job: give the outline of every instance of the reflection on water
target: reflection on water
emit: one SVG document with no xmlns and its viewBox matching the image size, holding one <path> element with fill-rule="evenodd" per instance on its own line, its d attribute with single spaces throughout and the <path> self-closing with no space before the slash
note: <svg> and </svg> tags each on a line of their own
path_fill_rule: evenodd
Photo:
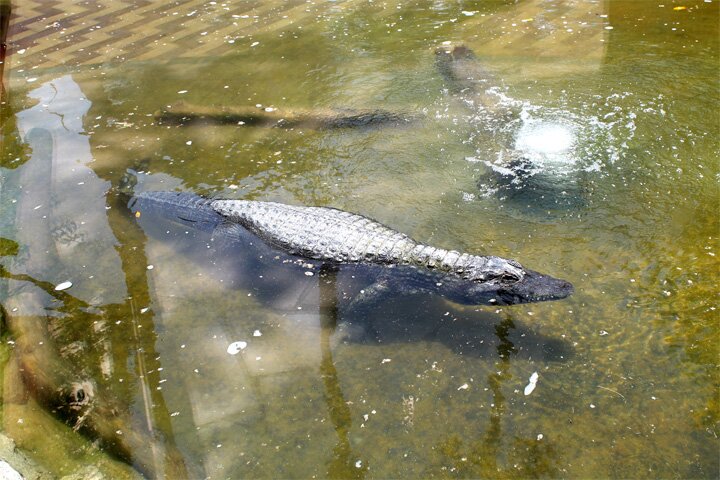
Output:
<svg viewBox="0 0 720 480">
<path fill-rule="evenodd" d="M 20 194 L 12 201 L 16 212 L 17 239 L 23 246 L 22 258 L 14 263 L 15 270 L 60 283 L 69 280 L 75 284 L 74 293 L 89 302 L 98 304 L 118 302 L 125 294 L 125 286 L 117 275 L 120 266 L 118 257 L 106 247 L 116 243 L 107 223 L 104 198 L 110 186 L 110 182 L 99 179 L 89 165 L 92 161 L 90 142 L 83 125 L 84 118 L 91 105 L 71 76 L 64 76 L 48 82 L 29 92 L 28 96 L 36 102 L 35 106 L 17 113 L 17 126 L 21 139 L 33 151 L 30 160 L 17 171 Z M 102 291 L 88 284 L 103 285 Z M 26 304 L 17 307 L 24 309 Z"/>
<path fill-rule="evenodd" d="M 74 17 L 48 12 L 48 25 L 18 24 L 9 59 L 9 97 L 3 108 L 0 238 L 0 296 L 9 332 L 4 337 L 3 429 L 58 474 L 72 473 L 80 464 L 95 463 L 110 478 L 130 477 L 136 472 L 164 478 L 455 477 L 717 477 L 718 351 L 717 340 L 718 158 L 717 2 L 689 1 L 684 9 L 626 1 L 423 2 L 414 4 L 197 2 L 190 0 L 161 6 L 151 1 L 109 11 L 73 4 Z M 195 230 L 145 213 L 138 219 L 128 210 L 126 193 L 175 189 L 213 195 L 331 206 L 368 215 L 422 241 L 448 248 L 501 255 L 574 282 L 577 293 L 564 301 L 496 309 L 455 305 L 433 296 L 388 297 L 364 314 L 348 308 L 363 271 L 256 262 L 259 255 L 277 255 L 243 231 L 227 227 L 223 235 Z M 160 125 L 154 114 L 180 101 L 213 109 L 277 108 L 281 112 L 369 110 L 413 113 L 415 123 L 359 129 L 262 128 L 245 125 Z M 441 66 L 437 51 L 460 45 L 472 53 Z M 18 18 L 32 18 L 44 2 L 29 1 L 17 6 Z M 539 373 L 535 391 L 524 393 L 532 373 Z"/>
</svg>

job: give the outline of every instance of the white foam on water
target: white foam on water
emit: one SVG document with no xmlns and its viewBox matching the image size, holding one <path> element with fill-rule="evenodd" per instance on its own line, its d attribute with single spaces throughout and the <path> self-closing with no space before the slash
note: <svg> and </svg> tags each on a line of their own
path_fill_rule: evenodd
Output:
<svg viewBox="0 0 720 480">
<path fill-rule="evenodd" d="M 515 141 L 514 148 L 532 163 L 533 168 L 539 172 L 549 171 L 555 174 L 562 174 L 569 173 L 578 160 L 576 148 L 578 142 L 577 125 L 567 115 L 535 118 L 533 112 L 540 109 L 532 105 L 524 104 L 520 115 L 521 123 L 515 134 Z"/>
<path fill-rule="evenodd" d="M 540 122 L 535 124 L 525 124 L 520 130 L 517 135 L 515 147 L 519 150 L 534 152 L 547 155 L 558 156 L 563 154 L 567 157 L 575 143 L 575 136 L 572 130 L 561 124 Z"/>
<path fill-rule="evenodd" d="M 480 198 L 493 196 L 515 185 L 520 190 L 531 184 L 550 194 L 552 189 L 563 195 L 574 190 L 579 178 L 600 177 L 608 170 L 622 168 L 632 161 L 631 145 L 635 138 L 638 117 L 665 117 L 666 113 L 663 97 L 659 94 L 656 98 L 633 101 L 633 94 L 628 92 L 616 93 L 606 96 L 594 95 L 575 98 L 572 103 L 562 94 L 554 106 L 540 105 L 510 96 L 506 88 L 495 86 L 485 90 L 486 102 L 478 102 L 472 113 L 462 119 L 458 119 L 454 125 L 465 123 L 472 126 L 467 143 L 478 145 L 475 153 L 464 158 L 471 164 L 482 163 L 502 181 L 499 185 L 491 179 L 478 184 Z"/>
</svg>

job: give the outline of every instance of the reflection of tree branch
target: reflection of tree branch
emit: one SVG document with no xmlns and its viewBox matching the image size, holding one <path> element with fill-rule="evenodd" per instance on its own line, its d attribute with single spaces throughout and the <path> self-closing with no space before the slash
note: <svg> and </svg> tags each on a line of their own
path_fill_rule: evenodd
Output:
<svg viewBox="0 0 720 480">
<path fill-rule="evenodd" d="M 171 479 L 188 477 L 188 473 L 182 456 L 175 446 L 169 412 L 162 392 L 158 389 L 149 388 L 150 383 L 159 384 L 161 367 L 158 354 L 155 348 L 156 336 L 152 310 L 143 315 L 137 315 L 137 305 L 150 305 L 151 299 L 147 276 L 144 235 L 137 224 L 131 220 L 124 198 L 110 192 L 107 198 L 108 205 L 112 207 L 108 211 L 108 223 L 119 244 L 117 248 L 121 261 L 128 293 L 128 298 L 123 317 L 131 319 L 134 333 L 137 375 L 145 404 L 146 424 L 150 435 L 160 440 L 160 431 L 164 434 L 164 446 L 157 441 L 150 443 L 156 476 L 166 476 Z M 133 354 L 123 350 L 117 363 L 127 365 L 127 358 Z M 119 335 L 125 336 L 126 332 L 117 331 Z M 127 341 L 115 342 L 124 345 Z M 153 425 L 160 427 L 158 432 Z"/>
<path fill-rule="evenodd" d="M 9 22 L 12 11 L 12 6 L 10 0 L 0 0 L 0 100 L 3 104 L 7 101 L 5 88 L 4 75 L 4 67 L 6 62 L 7 42 L 7 36 L 9 29 Z"/>
<path fill-rule="evenodd" d="M 488 463 L 489 468 L 497 470 L 497 460 L 500 449 L 500 445 L 502 438 L 502 418 L 505 411 L 505 397 L 502 391 L 502 382 L 513 378 L 509 372 L 510 362 L 510 356 L 517 351 L 514 345 L 508 338 L 510 331 L 516 327 L 510 316 L 506 316 L 504 320 L 494 328 L 499 341 L 497 351 L 499 359 L 496 361 L 494 371 L 488 377 L 488 383 L 493 395 L 493 404 L 487 429 L 480 450 L 477 455 Z"/>
<path fill-rule="evenodd" d="M 66 315 L 59 318 L 40 316 L 22 316 L 11 314 L 7 317 L 8 324 L 17 344 L 16 352 L 24 373 L 24 382 L 35 398 L 49 409 L 61 413 L 75 428 L 90 432 L 101 440 L 107 451 L 129 462 L 141 471 L 153 477 L 186 478 L 188 474 L 182 456 L 175 448 L 171 433 L 170 418 L 161 391 L 149 387 L 150 382 L 159 383 L 158 356 L 154 347 L 155 331 L 151 315 L 136 315 L 136 304 L 149 305 L 150 297 L 146 275 L 143 244 L 137 245 L 137 238 L 143 238 L 134 222 L 129 221 L 122 202 L 116 202 L 109 211 L 108 220 L 117 238 L 122 242 L 119 248 L 130 296 L 123 304 L 113 304 L 95 307 L 65 291 L 57 291 L 52 283 L 36 279 L 29 274 L 14 274 L 0 264 L 0 277 L 32 285 L 36 296 L 40 290 L 55 300 L 48 308 Z M 133 381 L 97 387 L 98 375 L 72 365 L 72 359 L 63 358 L 59 353 L 63 346 L 76 340 L 88 343 L 87 332 L 77 325 L 105 325 L 108 330 L 99 334 L 114 336 L 113 348 L 107 347 L 105 352 L 114 355 L 115 374 L 120 378 L 137 378 L 146 397 L 147 429 L 138 428 L 128 412 L 131 398 L 135 395 Z M 134 348 L 130 352 L 125 326 L 116 326 L 116 322 L 107 322 L 107 318 L 116 319 L 132 319 L 136 334 Z M 71 318 L 75 327 L 69 330 L 62 324 L 62 318 Z M 139 372 L 127 372 L 128 365 L 135 365 Z M 91 352 L 83 350 L 82 355 L 86 356 Z M 70 334 L 69 340 L 60 336 Z M 125 402 L 117 401 L 124 396 Z M 73 338 L 76 331 L 81 334 Z"/>
<path fill-rule="evenodd" d="M 322 266 L 319 277 L 320 289 L 321 345 L 322 356 L 320 370 L 325 387 L 325 397 L 331 420 L 338 436 L 338 442 L 333 451 L 333 456 L 328 465 L 326 474 L 330 478 L 364 478 L 368 465 L 362 464 L 357 468 L 348 436 L 352 423 L 351 412 L 345 400 L 333 361 L 330 343 L 330 338 L 336 327 L 338 315 L 336 282 L 337 266 Z"/>
<path fill-rule="evenodd" d="M 55 291 L 55 285 L 49 282 L 38 280 L 27 274 L 14 274 L 8 271 L 4 266 L 0 264 L 0 277 L 23 282 L 27 282 L 32 284 L 54 298 L 62 304 L 56 310 L 63 312 L 72 312 L 89 307 L 90 305 L 64 291 Z"/>
<path fill-rule="evenodd" d="M 477 477 L 508 478 L 536 478 L 557 475 L 555 464 L 556 453 L 554 447 L 546 440 L 539 441 L 533 438 L 514 437 L 506 460 L 512 467 L 504 467 L 499 460 L 502 454 L 501 445 L 503 439 L 502 428 L 502 421 L 506 408 L 506 398 L 502 391 L 503 383 L 513 378 L 509 371 L 512 357 L 518 350 L 508 337 L 516 327 L 509 313 L 494 329 L 499 342 L 496 348 L 499 359 L 495 362 L 493 373 L 488 375 L 488 384 L 493 395 L 493 399 L 488 426 L 482 438 L 468 443 L 467 447 L 469 452 L 464 451 L 463 440 L 456 436 L 451 436 L 440 443 L 438 449 L 443 456 L 443 466 L 448 458 L 454 461 L 453 476 L 461 473 L 466 476 Z"/>
</svg>

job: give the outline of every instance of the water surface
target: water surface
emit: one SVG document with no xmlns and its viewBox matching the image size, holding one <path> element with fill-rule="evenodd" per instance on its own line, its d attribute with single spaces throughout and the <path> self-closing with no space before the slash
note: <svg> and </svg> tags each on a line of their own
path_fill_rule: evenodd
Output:
<svg viewBox="0 0 720 480">
<path fill-rule="evenodd" d="M 117 13 L 128 36 L 109 26 L 82 31 L 71 22 L 46 35 L 91 39 L 71 55 L 60 56 L 29 42 L 20 27 L 8 64 L 1 175 L 2 302 L 11 331 L 5 333 L 4 430 L 57 474 L 68 473 L 79 464 L 93 462 L 113 476 L 133 474 L 112 458 L 129 458 L 111 445 L 99 449 L 34 402 L 42 375 L 28 367 L 53 365 L 53 375 L 91 381 L 102 401 L 96 411 L 123 412 L 112 431 L 135 432 L 151 446 L 128 456 L 148 476 L 229 478 L 608 477 L 635 478 L 712 478 L 718 476 L 718 235 L 719 173 L 718 2 L 571 1 L 484 2 L 182 2 L 149 11 L 147 21 L 164 34 L 140 34 L 126 13 Z M 296 269 L 259 269 L 250 249 L 154 216 L 136 218 L 127 207 L 128 192 L 180 190 L 219 197 L 329 206 L 367 215 L 422 242 L 452 249 L 514 258 L 530 268 L 572 281 L 576 294 L 562 301 L 498 308 L 460 306 L 432 296 L 391 297 L 361 315 L 347 308 L 351 279 L 321 272 L 318 265 Z M 407 123 L 353 129 L 263 128 L 244 125 L 160 125 L 154 113 L 180 101 L 203 106 L 259 106 L 291 110 L 382 109 L 409 115 Z M 478 94 L 452 85 L 435 66 L 437 47 L 468 46 L 486 80 Z M 508 159 L 519 150 L 532 160 L 528 177 L 507 176 Z M 537 387 L 526 396 L 526 386 L 537 371 Z M 58 293 L 54 287 L 68 280 L 73 286 Z M 30 18 L 29 7 L 18 5 L 17 12 Z M 80 3 L 67 9 L 81 15 Z"/>
</svg>

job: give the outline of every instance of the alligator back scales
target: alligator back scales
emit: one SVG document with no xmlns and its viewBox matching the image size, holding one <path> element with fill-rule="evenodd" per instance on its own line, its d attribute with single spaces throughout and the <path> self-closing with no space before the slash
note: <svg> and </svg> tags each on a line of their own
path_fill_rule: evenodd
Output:
<svg viewBox="0 0 720 480">
<path fill-rule="evenodd" d="M 326 207 L 306 207 L 269 202 L 238 200 L 216 200 L 210 202 L 210 206 L 223 216 L 242 225 L 266 241 L 293 254 L 315 259 L 341 263 L 368 263 L 390 265 L 411 265 L 452 274 L 467 280 L 514 282 L 521 280 L 524 274 L 522 266 L 514 261 L 492 256 L 480 256 L 419 244 L 408 236 L 361 215 Z"/>
</svg>

